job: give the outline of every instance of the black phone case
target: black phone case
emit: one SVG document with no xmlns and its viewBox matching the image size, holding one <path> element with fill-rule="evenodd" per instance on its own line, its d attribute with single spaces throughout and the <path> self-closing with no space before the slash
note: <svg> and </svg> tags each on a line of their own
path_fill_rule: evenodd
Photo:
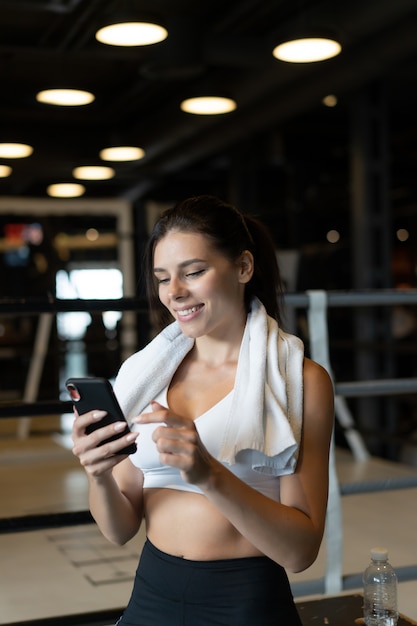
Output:
<svg viewBox="0 0 417 626">
<path fill-rule="evenodd" d="M 79 414 L 85 413 L 95 409 L 106 411 L 107 415 L 102 419 L 86 428 L 88 434 L 99 428 L 118 421 L 126 421 L 126 429 L 117 433 L 110 438 L 104 441 L 100 445 L 117 439 L 123 436 L 129 432 L 129 427 L 125 418 L 109 381 L 104 378 L 69 378 L 65 383 L 67 387 L 73 386 L 80 396 L 78 400 L 71 399 Z M 136 450 L 136 443 L 133 443 L 118 452 L 118 454 L 133 454 Z"/>
</svg>

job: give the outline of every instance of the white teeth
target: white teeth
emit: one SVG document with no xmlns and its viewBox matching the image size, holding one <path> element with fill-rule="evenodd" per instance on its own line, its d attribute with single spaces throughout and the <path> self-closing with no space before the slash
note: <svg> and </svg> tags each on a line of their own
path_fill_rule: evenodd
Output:
<svg viewBox="0 0 417 626">
<path fill-rule="evenodd" d="M 180 311 L 177 311 L 178 315 L 181 316 L 185 316 L 195 312 L 198 310 L 198 307 L 192 307 L 192 308 Z"/>
</svg>

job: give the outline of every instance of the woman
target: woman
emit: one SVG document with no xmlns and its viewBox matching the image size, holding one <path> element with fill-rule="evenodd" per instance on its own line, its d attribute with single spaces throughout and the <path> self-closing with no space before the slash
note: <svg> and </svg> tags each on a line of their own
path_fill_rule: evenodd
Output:
<svg viewBox="0 0 417 626">
<path fill-rule="evenodd" d="M 129 604 L 118 624 L 122 626 L 231 625 L 241 626 L 300 625 L 285 570 L 296 572 L 309 567 L 316 558 L 323 535 L 327 498 L 328 457 L 333 421 L 333 387 L 326 371 L 304 356 L 301 340 L 280 330 L 280 280 L 274 247 L 265 229 L 254 217 L 243 216 L 233 207 L 209 195 L 185 200 L 162 214 L 149 240 L 146 259 L 151 310 L 155 323 L 165 328 L 146 348 L 128 359 L 121 368 L 114 387 L 124 412 L 136 431 L 114 442 L 96 447 L 122 425 L 104 427 L 87 436 L 84 428 L 104 415 L 97 411 L 75 417 L 73 432 L 74 449 L 89 477 L 91 511 L 103 534 L 111 541 L 121 545 L 134 537 L 144 519 L 147 535 Z M 135 438 L 138 452 L 128 458 L 115 454 Z"/>
</svg>

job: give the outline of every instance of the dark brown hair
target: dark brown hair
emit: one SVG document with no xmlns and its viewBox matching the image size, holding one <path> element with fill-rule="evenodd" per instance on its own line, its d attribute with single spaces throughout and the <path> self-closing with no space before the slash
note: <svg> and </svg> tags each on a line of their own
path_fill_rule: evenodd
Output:
<svg viewBox="0 0 417 626">
<path fill-rule="evenodd" d="M 170 313 L 159 300 L 158 287 L 153 270 L 153 261 L 155 246 L 165 235 L 172 231 L 200 233 L 208 238 L 216 249 L 232 261 L 236 261 L 244 250 L 249 250 L 254 256 L 254 274 L 245 287 L 245 303 L 248 311 L 251 299 L 255 296 L 262 302 L 270 316 L 281 322 L 280 301 L 282 297 L 282 284 L 274 244 L 267 229 L 255 216 L 243 215 L 233 206 L 214 196 L 203 195 L 189 198 L 164 211 L 156 223 L 149 238 L 145 253 L 145 266 L 147 289 L 151 318 L 157 329 L 161 329 L 172 321 Z"/>
</svg>

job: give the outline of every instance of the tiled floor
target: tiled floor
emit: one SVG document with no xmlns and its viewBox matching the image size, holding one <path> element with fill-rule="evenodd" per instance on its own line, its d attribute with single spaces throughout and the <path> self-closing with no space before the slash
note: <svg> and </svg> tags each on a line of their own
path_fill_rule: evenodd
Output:
<svg viewBox="0 0 417 626">
<path fill-rule="evenodd" d="M 127 545 L 121 548 L 109 544 L 92 524 L 69 527 L 0 534 L 0 624 L 123 607 L 128 599 L 138 558 L 144 538 L 143 532 Z M 19 441 L 9 433 L 0 437 L 0 519 L 37 514 L 87 510 L 87 482 L 83 471 L 72 454 L 49 436 L 39 433 L 25 441 Z M 417 565 L 417 487 L 395 491 L 387 491 L 371 494 L 350 495 L 343 498 L 343 574 L 358 574 L 367 565 L 369 549 L 375 545 L 388 545 L 392 563 L 397 567 Z M 417 622 L 417 579 L 399 584 L 399 607 L 401 612 Z M 317 561 L 307 572 L 290 577 L 292 582 L 322 578 L 324 573 L 325 549 L 324 544 Z M 341 473 L 346 472 L 346 467 L 340 467 Z"/>
</svg>

